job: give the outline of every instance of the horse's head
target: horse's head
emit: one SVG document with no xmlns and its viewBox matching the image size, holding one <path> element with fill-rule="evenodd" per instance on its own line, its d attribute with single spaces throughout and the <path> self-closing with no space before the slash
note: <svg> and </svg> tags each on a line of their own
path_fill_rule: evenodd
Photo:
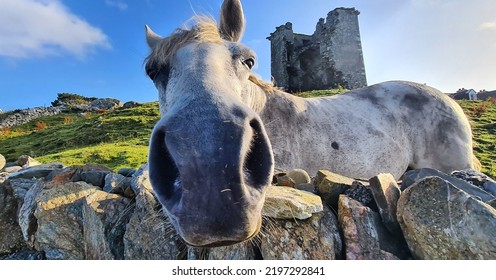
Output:
<svg viewBox="0 0 496 280">
<path fill-rule="evenodd" d="M 257 234 L 261 225 L 261 214 L 266 186 L 270 184 L 273 170 L 273 157 L 270 143 L 258 113 L 266 100 L 251 71 L 255 61 L 255 53 L 238 43 L 244 31 L 244 14 L 239 0 L 226 0 L 222 6 L 219 26 L 212 20 L 201 19 L 189 30 L 178 30 L 168 37 L 162 38 L 154 33 L 147 27 L 147 41 L 152 51 L 146 61 L 146 71 L 155 84 L 159 92 L 161 119 L 155 127 L 151 137 L 149 155 L 149 172 L 154 191 L 179 235 L 189 244 L 195 246 L 219 246 L 244 241 Z"/>
</svg>

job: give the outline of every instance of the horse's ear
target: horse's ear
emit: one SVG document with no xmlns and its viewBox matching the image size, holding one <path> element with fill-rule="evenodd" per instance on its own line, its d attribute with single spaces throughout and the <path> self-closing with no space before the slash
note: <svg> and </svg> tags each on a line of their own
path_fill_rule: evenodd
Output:
<svg viewBox="0 0 496 280">
<path fill-rule="evenodd" d="M 240 41 L 244 33 L 245 25 L 245 20 L 242 6 L 240 0 L 224 0 L 221 8 L 220 17 L 220 25 L 219 27 L 221 35 L 224 39 L 234 42 Z"/>
<path fill-rule="evenodd" d="M 152 49 L 154 49 L 163 38 L 155 33 L 148 25 L 145 25 L 146 33 L 146 39 L 148 46 Z"/>
</svg>

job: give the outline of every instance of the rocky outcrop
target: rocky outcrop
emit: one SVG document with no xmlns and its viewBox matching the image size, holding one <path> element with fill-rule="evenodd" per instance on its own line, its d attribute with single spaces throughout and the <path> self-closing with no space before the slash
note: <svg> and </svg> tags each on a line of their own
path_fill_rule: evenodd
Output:
<svg viewBox="0 0 496 280">
<path fill-rule="evenodd" d="M 495 197 L 486 189 L 493 179 L 471 170 L 460 171 L 453 176 L 430 170 L 421 170 L 405 175 L 403 185 L 396 182 L 390 174 L 380 174 L 366 182 L 359 181 L 326 171 L 320 171 L 310 183 L 302 171 L 276 173 L 290 178 L 273 182 L 293 182 L 294 186 L 270 186 L 266 194 L 261 232 L 249 242 L 224 247 L 203 249 L 189 248 L 175 232 L 154 195 L 150 184 L 147 165 L 137 170 L 122 170 L 117 174 L 103 166 L 92 164 L 70 167 L 55 163 L 30 167 L 26 164 L 11 173 L 4 172 L 5 181 L 0 183 L 0 259 L 192 259 L 228 260 L 263 259 L 283 260 L 296 259 L 306 260 L 319 259 L 496 259 L 496 222 Z M 310 185 L 309 192 L 296 189 L 296 185 Z"/>
<path fill-rule="evenodd" d="M 111 98 L 100 98 L 86 104 L 72 105 L 64 105 L 53 107 L 38 107 L 7 112 L 0 115 L 0 130 L 4 128 L 9 128 L 22 125 L 38 118 L 55 115 L 66 112 L 98 112 L 115 110 L 124 106 L 124 103 L 119 100 Z M 140 105 L 136 102 L 127 104 L 127 108 L 131 108 Z"/>
<path fill-rule="evenodd" d="M 86 104 L 75 105 L 71 106 L 66 106 L 64 110 L 64 111 L 79 112 L 97 112 L 114 110 L 123 107 L 124 103 L 116 99 L 110 98 L 99 98 Z"/>
</svg>

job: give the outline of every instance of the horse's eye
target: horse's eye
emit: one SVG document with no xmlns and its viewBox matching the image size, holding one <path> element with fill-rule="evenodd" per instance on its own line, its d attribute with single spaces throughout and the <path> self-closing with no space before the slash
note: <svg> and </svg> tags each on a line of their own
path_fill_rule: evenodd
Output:
<svg viewBox="0 0 496 280">
<path fill-rule="evenodd" d="M 251 70 L 254 66 L 255 64 L 255 60 L 253 58 L 249 58 L 243 61 L 244 66 L 245 65 Z"/>
<path fill-rule="evenodd" d="M 151 80 L 154 80 L 156 77 L 158 73 L 158 71 L 156 70 L 148 70 L 146 73 Z"/>
</svg>

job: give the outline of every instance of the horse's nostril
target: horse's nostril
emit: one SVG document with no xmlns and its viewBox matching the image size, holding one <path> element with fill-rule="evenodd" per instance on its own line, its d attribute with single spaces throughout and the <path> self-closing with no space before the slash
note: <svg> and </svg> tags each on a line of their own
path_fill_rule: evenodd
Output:
<svg viewBox="0 0 496 280">
<path fill-rule="evenodd" d="M 254 119 L 249 122 L 250 126 L 253 130 L 253 135 L 250 149 L 246 156 L 243 167 L 245 172 L 245 180 L 248 185 L 258 188 L 262 188 L 268 185 L 271 180 L 270 175 L 272 168 L 272 158 L 269 143 L 259 120 Z"/>
<path fill-rule="evenodd" d="M 154 188 L 154 192 L 160 197 L 166 200 L 171 199 L 181 188 L 181 184 L 178 169 L 165 143 L 165 134 L 162 130 L 158 129 L 152 133 L 149 157 L 149 169 L 151 181 Z"/>
</svg>

